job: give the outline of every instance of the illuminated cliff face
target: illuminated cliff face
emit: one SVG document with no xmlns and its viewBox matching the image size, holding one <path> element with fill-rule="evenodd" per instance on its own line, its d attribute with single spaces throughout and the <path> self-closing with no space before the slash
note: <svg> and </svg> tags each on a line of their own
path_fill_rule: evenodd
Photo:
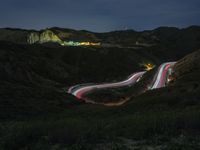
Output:
<svg viewBox="0 0 200 150">
<path fill-rule="evenodd" d="M 29 44 L 33 44 L 39 42 L 40 38 L 40 37 L 39 33 L 35 32 L 32 33 L 31 32 L 27 39 L 27 41 Z"/>
<path fill-rule="evenodd" d="M 44 32 L 40 33 L 34 32 L 29 34 L 29 35 L 27 39 L 28 43 L 30 44 L 39 43 L 43 43 L 52 42 L 57 43 L 63 46 L 98 46 L 102 45 L 100 43 L 88 42 L 83 42 L 67 41 L 63 41 L 55 34 L 50 30 L 45 30 Z"/>
<path fill-rule="evenodd" d="M 40 43 L 53 42 L 57 43 L 61 43 L 62 41 L 60 38 L 51 31 L 50 30 L 46 30 L 40 34 Z"/>
<path fill-rule="evenodd" d="M 27 40 L 29 44 L 40 43 L 53 42 L 58 43 L 62 43 L 62 40 L 56 35 L 51 31 L 49 30 L 45 30 L 45 31 L 41 33 L 42 34 L 36 32 L 30 33 L 27 39 Z"/>
</svg>

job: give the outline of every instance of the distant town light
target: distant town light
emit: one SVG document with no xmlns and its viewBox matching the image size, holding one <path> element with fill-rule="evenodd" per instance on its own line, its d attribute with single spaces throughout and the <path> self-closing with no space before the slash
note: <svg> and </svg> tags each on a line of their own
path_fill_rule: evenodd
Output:
<svg viewBox="0 0 200 150">
<path fill-rule="evenodd" d="M 100 46 L 101 44 L 99 41 L 98 43 L 92 42 L 79 42 L 69 41 L 65 41 L 60 44 L 63 46 Z"/>
</svg>

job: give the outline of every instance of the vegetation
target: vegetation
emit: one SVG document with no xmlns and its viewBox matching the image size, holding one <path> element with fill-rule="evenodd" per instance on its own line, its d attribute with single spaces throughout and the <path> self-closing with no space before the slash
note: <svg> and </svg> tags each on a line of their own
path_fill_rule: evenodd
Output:
<svg viewBox="0 0 200 150">
<path fill-rule="evenodd" d="M 120 89 L 111 92 L 117 92 L 119 97 L 121 92 L 127 92 L 131 97 L 130 101 L 119 107 L 106 107 L 98 105 L 90 105 L 79 101 L 74 97 L 66 93 L 66 88 L 77 83 L 102 82 L 121 80 L 136 71 L 145 69 L 140 64 L 144 62 L 152 63 L 157 65 L 165 61 L 169 61 L 178 58 L 186 53 L 193 51 L 193 48 L 198 47 L 198 38 L 192 47 L 190 42 L 183 43 L 188 46 L 180 52 L 181 46 L 174 41 L 168 41 L 174 34 L 182 36 L 182 30 L 172 29 L 161 28 L 154 31 L 160 36 L 160 44 L 144 47 L 138 49 L 121 47 L 104 47 L 100 48 L 96 47 L 62 47 L 56 44 L 49 43 L 41 45 L 37 44 L 33 45 L 28 45 L 16 44 L 8 42 L 0 42 L 0 149 L 4 150 L 23 149 L 35 150 L 86 149 L 106 150 L 115 149 L 151 149 L 174 150 L 181 149 L 190 150 L 200 149 L 200 94 L 199 77 L 200 73 L 199 60 L 200 52 L 198 51 L 180 60 L 175 68 L 173 81 L 168 87 L 150 91 L 137 96 L 132 92 L 136 87 Z M 148 75 L 144 77 L 144 82 L 137 85 L 137 89 L 144 86 L 150 79 L 155 70 L 151 70 Z M 192 35 L 196 27 L 192 27 L 184 30 L 188 35 Z M 166 51 L 173 47 L 178 49 L 173 54 L 172 51 Z M 173 30 L 174 33 L 165 34 L 169 31 Z M 98 93 L 94 96 L 106 96 Z M 171 42 L 170 46 L 165 46 L 163 43 L 169 44 Z M 135 34 L 134 30 L 127 33 Z M 87 31 L 81 31 L 81 35 Z M 117 31 L 111 34 L 118 34 Z"/>
</svg>

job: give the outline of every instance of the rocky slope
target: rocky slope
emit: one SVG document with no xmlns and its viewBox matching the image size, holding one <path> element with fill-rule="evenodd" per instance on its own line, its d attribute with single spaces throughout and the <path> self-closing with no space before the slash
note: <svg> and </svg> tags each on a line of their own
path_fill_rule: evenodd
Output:
<svg viewBox="0 0 200 150">
<path fill-rule="evenodd" d="M 142 149 L 199 149 L 200 121 L 200 88 L 199 51 L 189 55 L 179 61 L 175 67 L 174 80 L 168 87 L 160 89 L 149 91 L 136 97 L 131 97 L 130 101 L 121 107 L 110 108 L 99 106 L 79 103 L 74 97 L 66 93 L 65 88 L 78 83 L 99 82 L 105 82 L 119 80 L 123 79 L 134 72 L 143 69 L 140 64 L 146 62 L 150 62 L 156 65 L 166 61 L 174 61 L 182 56 L 186 53 L 199 49 L 199 27 L 191 27 L 186 29 L 166 28 L 162 28 L 152 31 L 146 31 L 142 33 L 143 37 L 136 45 L 138 33 L 134 31 L 113 32 L 104 34 L 85 33 L 87 31 L 76 31 L 64 29 L 58 32 L 33 31 L 6 29 L 0 29 L 0 130 L 0 149 L 5 150 L 9 150 L 28 149 L 32 150 L 39 149 L 47 150 L 52 149 L 98 149 L 103 147 L 105 149 L 129 149 L 133 148 Z M 35 44 L 27 45 L 27 38 L 30 33 L 37 33 L 29 40 L 32 42 L 38 41 L 42 37 L 44 41 L 48 42 L 54 39 L 54 41 L 73 39 L 76 40 L 79 36 L 81 41 L 86 38 L 94 40 L 100 40 L 112 43 L 131 44 L 128 46 L 137 45 L 143 43 L 154 44 L 150 46 L 140 46 L 140 49 L 117 47 L 65 47 L 55 44 Z M 44 36 L 41 36 L 43 32 L 48 34 Z M 152 71 L 147 77 L 152 75 Z M 152 38 L 148 38 L 151 34 Z"/>
<path fill-rule="evenodd" d="M 27 43 L 27 44 L 52 42 L 61 43 L 65 41 L 88 42 L 100 42 L 103 46 L 120 47 L 145 48 L 154 49 L 163 53 L 169 57 L 174 55 L 179 59 L 185 55 L 199 48 L 200 48 L 200 26 L 192 26 L 187 28 L 181 29 L 169 27 L 161 27 L 153 30 L 138 32 L 133 30 L 117 31 L 110 32 L 106 33 L 95 33 L 87 31 L 81 30 L 81 31 L 69 29 L 58 28 L 54 27 L 39 31 L 26 30 L 12 29 L 7 28 L 5 29 L 0 29 L 0 41 L 9 41 L 17 43 Z"/>
<path fill-rule="evenodd" d="M 0 30 L 0 41 L 6 41 L 10 42 L 23 44 L 27 44 L 27 38 L 28 36 L 32 31 L 25 30 L 19 29 L 3 28 L 1 29 Z"/>
<path fill-rule="evenodd" d="M 200 50 L 198 50 L 194 52 L 177 61 L 173 68 L 173 72 L 171 76 L 170 75 L 170 80 L 171 80 L 168 85 L 169 91 L 167 91 L 163 89 L 163 97 L 168 97 L 167 94 L 171 95 L 172 98 L 179 96 L 184 99 L 184 96 L 188 98 L 188 94 L 196 100 L 200 97 L 198 93 L 200 84 L 200 63 L 199 65 L 200 59 Z M 117 88 L 99 89 L 94 90 L 90 93 L 87 93 L 86 97 L 90 100 L 93 100 L 94 102 L 101 103 L 109 103 L 113 104 L 113 105 L 119 101 L 127 101 L 130 99 L 134 100 L 134 98 L 142 93 L 148 89 L 148 85 L 150 85 L 152 81 L 157 68 L 154 68 L 154 69 L 148 72 L 141 78 L 140 82 L 137 83 L 133 86 L 129 86 L 121 88 Z M 182 94 L 179 92 L 186 92 L 181 95 L 178 94 Z M 195 95 L 191 96 L 192 92 Z M 151 91 L 150 91 L 146 93 L 151 93 Z M 154 97 L 153 93 L 151 96 Z M 160 90 L 159 88 L 158 91 Z"/>
<path fill-rule="evenodd" d="M 194 72 L 198 72 L 200 69 L 200 50 L 198 50 L 193 53 L 186 56 L 184 58 L 177 62 L 175 66 L 174 67 L 174 76 L 175 80 L 177 80 L 181 78 L 186 74 L 192 74 Z"/>
<path fill-rule="evenodd" d="M 54 42 L 55 43 L 61 43 L 61 39 L 55 34 L 50 30 L 44 30 L 46 31 L 41 32 L 43 33 L 33 32 L 28 35 L 27 42 L 30 44 L 39 43 L 43 44 L 42 43 Z"/>
<path fill-rule="evenodd" d="M 199 69 L 192 64 L 199 61 L 199 51 L 187 56 L 178 62 L 175 71 L 176 80 L 169 86 L 165 88 L 149 91 L 137 97 L 133 97 L 129 102 L 122 106 L 118 107 L 103 107 L 94 105 L 82 104 L 77 103 L 72 105 L 71 102 L 77 100 L 65 93 L 61 92 L 58 87 L 51 83 L 46 88 L 45 84 L 39 81 L 42 85 L 38 86 L 30 84 L 31 75 L 29 67 L 36 65 L 32 70 L 36 73 L 37 69 L 45 70 L 52 65 L 56 58 L 60 59 L 59 55 L 53 56 L 58 53 L 53 53 L 49 48 L 45 51 L 44 47 L 35 47 L 31 50 L 27 47 L 16 45 L 4 45 L 1 43 L 1 71 L 11 76 L 8 78 L 1 76 L 0 92 L 1 96 L 0 103 L 0 115 L 1 119 L 0 128 L 0 149 L 4 150 L 21 149 L 28 149 L 32 150 L 39 149 L 47 150 L 52 149 L 98 149 L 103 147 L 105 150 L 116 149 L 157 149 L 161 150 L 172 149 L 199 149 L 200 137 L 200 102 Z M 46 59 L 53 60 L 49 66 L 44 65 L 44 61 L 36 66 L 38 59 Z M 17 82 L 17 79 L 13 81 L 15 73 L 18 77 L 19 72 L 27 78 L 23 77 L 27 83 L 23 83 L 21 79 Z M 49 79 L 50 70 L 47 73 L 42 75 L 38 71 L 37 74 Z"/>
<path fill-rule="evenodd" d="M 25 45 L 0 41 L 0 92 L 1 96 L 0 103 L 0 120 L 1 118 L 17 117 L 25 115 L 25 113 L 34 115 L 43 114 L 50 112 L 62 111 L 65 108 L 72 105 L 78 101 L 70 95 L 67 94 L 65 90 L 69 86 L 80 83 L 101 82 L 112 81 L 122 79 L 136 70 L 142 69 L 141 63 L 144 61 L 155 63 L 162 61 L 147 52 L 143 52 L 133 51 L 132 49 L 112 48 L 84 47 L 64 47 L 57 45 L 50 46 L 42 44 Z"/>
</svg>

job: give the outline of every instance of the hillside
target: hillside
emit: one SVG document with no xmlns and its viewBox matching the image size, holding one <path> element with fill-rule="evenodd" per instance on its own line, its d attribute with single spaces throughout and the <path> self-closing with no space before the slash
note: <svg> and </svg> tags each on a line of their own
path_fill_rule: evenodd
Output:
<svg viewBox="0 0 200 150">
<path fill-rule="evenodd" d="M 139 149 L 144 149 L 148 148 L 155 149 L 199 149 L 199 143 L 200 123 L 199 118 L 200 114 L 199 95 L 200 90 L 199 85 L 199 79 L 195 77 L 200 73 L 198 69 L 191 69 L 189 75 L 187 71 L 181 71 L 184 65 L 185 70 L 189 70 L 192 64 L 199 61 L 199 52 L 196 52 L 178 61 L 175 73 L 174 82 L 168 87 L 147 92 L 137 97 L 135 97 L 126 104 L 120 107 L 107 107 L 84 104 L 75 104 L 70 106 L 66 104 L 66 109 L 55 113 L 47 113 L 43 116 L 39 111 L 40 117 L 29 113 L 38 112 L 38 108 L 45 110 L 42 106 L 55 110 L 55 105 L 58 108 L 63 108 L 64 103 L 57 104 L 59 100 L 63 99 L 61 94 L 55 95 L 53 91 L 43 87 L 37 89 L 42 93 L 41 97 L 38 93 L 30 94 L 28 93 L 34 89 L 26 87 L 24 93 L 21 88 L 15 88 L 19 86 L 19 82 L 12 90 L 18 94 L 13 97 L 7 93 L 1 101 L 1 108 L 7 108 L 0 114 L 8 121 L 3 121 L 0 126 L 1 144 L 2 149 L 48 149 L 55 148 L 60 149 L 64 148 L 73 149 L 98 149 L 98 147 L 105 149 L 131 149 L 135 147 Z M 65 100 L 75 101 L 72 97 L 65 97 Z M 20 116 L 15 112 L 20 110 L 24 112 Z M 5 98 L 9 98 L 13 99 L 12 103 Z M 176 75 L 176 72 L 181 72 L 181 76 Z M 3 93 L 11 90 L 1 90 Z M 42 92 L 45 89 L 49 92 L 46 93 Z M 10 116 L 16 117 L 14 121 Z M 24 97 L 26 98 L 22 101 L 19 101 Z M 7 86 L 3 85 L 4 89 Z M 41 101 L 36 101 L 37 98 Z M 24 106 L 20 105 L 23 102 Z"/>
<path fill-rule="evenodd" d="M 158 63 L 162 61 L 147 52 L 143 52 L 133 51 L 132 49 L 112 48 L 102 48 L 80 47 L 64 47 L 57 45 L 51 45 L 53 46 L 39 44 L 31 45 L 23 45 L 6 42 L 0 42 L 0 76 L 1 108 L 1 119 L 23 117 L 25 117 L 22 115 L 30 113 L 36 115 L 49 112 L 63 111 L 63 109 L 77 102 L 71 95 L 66 94 L 66 89 L 71 86 L 78 83 L 94 83 L 119 80 L 129 75 L 136 70 L 144 69 L 141 63 L 146 62 Z M 38 103 L 38 106 L 34 105 Z"/>
<path fill-rule="evenodd" d="M 0 29 L 0 41 L 8 41 L 20 44 L 27 44 L 53 42 L 66 45 L 75 43 L 69 43 L 70 41 L 77 42 L 87 42 L 100 43 L 102 47 L 130 47 L 138 49 L 143 48 L 155 49 L 155 50 L 159 52 L 164 54 L 165 56 L 162 58 L 166 59 L 171 56 L 175 59 L 179 59 L 188 53 L 192 52 L 200 47 L 199 43 L 200 43 L 200 26 L 191 26 L 191 27 L 180 29 L 172 27 L 162 27 L 152 30 L 139 32 L 132 30 L 116 31 L 104 33 L 96 33 L 88 31 L 80 30 L 81 31 L 71 29 L 57 28 L 59 27 L 50 28 L 39 31 L 28 30 L 14 29 L 7 28 L 3 29 Z M 169 57 L 165 57 L 167 54 Z"/>
<path fill-rule="evenodd" d="M 165 99 L 163 98 L 168 97 L 168 94 L 175 99 L 180 96 L 181 99 L 189 98 L 190 96 L 196 99 L 196 101 L 199 97 L 198 91 L 199 87 L 200 66 L 199 65 L 200 55 L 200 51 L 198 50 L 186 56 L 178 61 L 173 68 L 173 73 L 171 77 L 170 75 L 170 81 L 168 85 L 169 86 L 173 89 L 163 93 L 164 94 L 161 99 Z M 158 67 L 155 67 L 154 69 L 150 71 L 143 75 L 139 82 L 132 86 L 128 86 L 117 88 L 97 89 L 85 94 L 86 99 L 91 100 L 97 102 L 111 103 L 115 104 L 115 102 L 121 101 L 125 101 L 125 99 L 128 101 L 134 100 L 136 96 L 137 96 L 146 91 L 147 91 L 148 87 L 152 81 Z M 182 92 L 182 96 L 178 94 Z M 149 96 L 154 98 L 154 95 Z M 191 95 L 192 92 L 195 95 Z"/>
<path fill-rule="evenodd" d="M 13 29 L 0 29 L 0 43 L 0 130 L 0 149 L 4 150 L 23 149 L 37 150 L 62 149 L 97 149 L 103 149 L 107 150 L 114 149 L 155 149 L 164 150 L 169 149 L 173 150 L 178 149 L 182 149 L 191 150 L 200 148 L 200 139 L 199 135 L 200 131 L 200 105 L 199 101 L 200 97 L 199 74 L 200 51 L 194 51 L 200 48 L 199 35 L 199 27 L 191 27 L 186 29 L 166 28 L 157 28 L 153 31 L 145 31 L 140 33 L 135 31 L 119 31 L 107 33 L 93 33 L 86 31 L 79 31 L 64 29 L 56 28 L 50 29 L 59 39 L 67 37 L 66 33 L 74 34 L 74 39 L 80 33 L 84 40 L 87 32 L 87 39 L 100 40 L 112 43 L 121 43 L 122 46 L 115 47 L 77 46 L 62 46 L 57 43 L 47 42 L 43 43 L 27 44 L 26 39 L 24 35 L 29 35 L 30 31 Z M 136 89 L 135 87 L 108 92 L 118 92 L 125 91 L 131 94 L 130 100 L 122 106 L 116 107 L 108 107 L 97 105 L 86 104 L 81 102 L 73 96 L 67 93 L 66 89 L 73 85 L 83 83 L 98 83 L 119 81 L 127 77 L 134 72 L 144 70 L 144 64 L 151 63 L 157 66 L 143 77 L 143 82 L 137 86 L 141 87 L 146 86 L 154 73 L 158 65 L 166 61 L 177 61 L 172 76 L 172 81 L 167 87 L 153 90 L 135 95 L 132 91 Z M 136 49 L 131 43 L 135 41 L 134 36 L 141 36 L 141 33 L 144 37 L 140 40 L 152 45 L 139 45 Z M 123 42 L 127 41 L 130 35 L 129 46 L 123 46 Z M 31 31 L 41 35 L 44 31 Z M 149 38 L 150 35 L 154 37 Z"/>
<path fill-rule="evenodd" d="M 193 53 L 189 55 L 188 55 L 182 59 L 175 65 L 174 70 L 175 70 L 174 74 L 174 78 L 175 82 L 177 80 L 181 82 L 181 80 L 187 80 L 188 82 L 192 80 L 194 81 L 197 80 L 198 82 L 199 78 L 198 79 L 199 75 L 195 73 L 199 73 L 200 69 L 200 63 L 199 65 L 200 55 L 200 50 L 198 50 Z M 190 78 L 183 77 L 187 75 L 187 77 L 188 77 Z"/>
<path fill-rule="evenodd" d="M 29 33 L 33 31 L 31 31 L 19 29 L 3 28 L 1 29 L 0 30 L 0 41 L 7 41 L 15 43 L 26 44 L 27 42 L 27 38 Z"/>
</svg>

